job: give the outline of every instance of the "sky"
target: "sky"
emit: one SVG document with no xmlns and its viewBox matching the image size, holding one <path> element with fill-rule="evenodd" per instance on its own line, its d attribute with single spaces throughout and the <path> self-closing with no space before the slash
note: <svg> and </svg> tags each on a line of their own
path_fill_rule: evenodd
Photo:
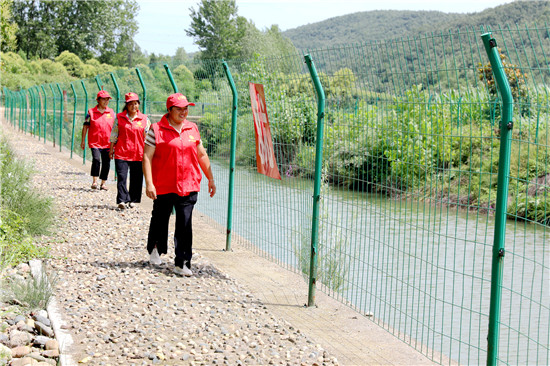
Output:
<svg viewBox="0 0 550 366">
<path fill-rule="evenodd" d="M 477 12 L 513 1 L 509 0 L 236 0 L 238 8 L 238 14 L 252 21 L 258 29 L 263 30 L 276 23 L 282 31 L 325 20 L 331 18 L 356 12 L 378 10 L 435 10 L 450 13 L 470 13 Z M 187 36 L 185 32 L 190 26 L 190 7 L 198 11 L 200 0 L 136 0 L 141 7 L 136 17 L 139 27 L 139 31 L 135 39 L 143 52 L 167 55 L 174 55 L 177 48 L 182 47 L 189 53 L 198 51 L 198 47 L 193 44 L 193 39 Z"/>
</svg>

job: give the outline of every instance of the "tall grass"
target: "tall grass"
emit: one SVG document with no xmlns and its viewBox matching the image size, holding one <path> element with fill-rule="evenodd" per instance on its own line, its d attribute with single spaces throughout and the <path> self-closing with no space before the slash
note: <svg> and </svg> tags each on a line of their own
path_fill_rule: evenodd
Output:
<svg viewBox="0 0 550 366">
<path fill-rule="evenodd" d="M 31 182 L 33 171 L 32 167 L 24 161 L 16 157 L 6 140 L 2 138 L 0 143 L 0 274 L 4 268 L 35 258 L 45 257 L 48 252 L 47 248 L 36 246 L 33 242 L 33 236 L 47 234 L 54 221 L 54 213 L 52 203 L 52 198 L 48 197 L 33 189 Z"/>
</svg>

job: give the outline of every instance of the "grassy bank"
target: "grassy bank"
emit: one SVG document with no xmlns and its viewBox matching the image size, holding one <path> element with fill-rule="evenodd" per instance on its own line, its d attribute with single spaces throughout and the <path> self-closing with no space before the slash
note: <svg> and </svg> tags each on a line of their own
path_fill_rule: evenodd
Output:
<svg viewBox="0 0 550 366">
<path fill-rule="evenodd" d="M 6 140 L 3 136 L 0 140 L 0 274 L 5 268 L 14 266 L 34 258 L 42 258 L 48 256 L 48 248 L 36 244 L 36 238 L 41 235 L 47 234 L 54 222 L 54 213 L 52 199 L 33 189 L 31 180 L 33 172 L 33 167 L 15 155 Z"/>
</svg>

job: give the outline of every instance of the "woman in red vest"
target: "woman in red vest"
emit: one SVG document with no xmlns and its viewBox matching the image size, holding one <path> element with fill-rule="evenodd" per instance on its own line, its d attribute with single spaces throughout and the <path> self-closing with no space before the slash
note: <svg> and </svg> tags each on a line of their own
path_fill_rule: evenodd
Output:
<svg viewBox="0 0 550 366">
<path fill-rule="evenodd" d="M 175 265 L 174 272 L 179 275 L 191 276 L 192 240 L 192 211 L 197 198 L 203 171 L 208 181 L 208 190 L 211 198 L 215 195 L 216 191 L 210 162 L 205 149 L 202 144 L 197 126 L 186 119 L 188 115 L 188 106 L 194 106 L 180 92 L 169 96 L 166 104 L 168 111 L 158 123 L 152 125 L 146 137 L 143 160 L 143 170 L 146 186 L 146 195 L 154 200 L 147 245 L 151 264 L 156 265 L 161 265 L 160 255 L 167 253 L 168 228 L 170 215 L 174 207 L 176 215 L 176 221 L 174 238 L 175 250 Z"/>
<path fill-rule="evenodd" d="M 137 94 L 130 92 L 125 95 L 125 105 L 123 111 L 117 115 L 111 135 L 110 158 L 115 160 L 115 167 L 117 175 L 117 196 L 116 200 L 118 208 L 122 209 L 134 207 L 135 203 L 141 202 L 141 198 L 143 182 L 142 162 L 145 136 L 150 126 L 150 122 L 146 115 L 142 114 L 139 110 L 140 101 Z M 128 170 L 130 174 L 129 191 L 127 187 L 127 182 Z"/>
<path fill-rule="evenodd" d="M 82 133 L 81 148 L 85 150 L 85 142 L 87 132 L 88 134 L 88 144 L 92 153 L 92 159 L 91 174 L 93 181 L 91 188 L 94 189 L 107 190 L 105 184 L 109 174 L 110 166 L 109 152 L 110 142 L 110 136 L 114 121 L 115 115 L 113 110 L 108 107 L 109 100 L 112 99 L 107 91 L 102 90 L 98 92 L 96 99 L 98 104 L 93 108 L 88 110 L 83 127 Z M 97 183 L 98 176 L 101 180 L 101 184 L 98 188 Z"/>
</svg>

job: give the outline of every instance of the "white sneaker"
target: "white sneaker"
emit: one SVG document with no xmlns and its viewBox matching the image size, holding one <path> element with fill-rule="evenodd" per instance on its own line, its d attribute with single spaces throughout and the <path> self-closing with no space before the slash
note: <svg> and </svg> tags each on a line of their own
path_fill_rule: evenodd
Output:
<svg viewBox="0 0 550 366">
<path fill-rule="evenodd" d="M 157 248 L 155 247 L 151 253 L 150 256 L 150 264 L 155 265 L 161 265 L 162 263 L 162 261 L 158 252 Z"/>
<path fill-rule="evenodd" d="M 135 203 L 131 202 L 130 202 L 127 204 L 128 208 L 134 208 L 135 207 Z"/>
<path fill-rule="evenodd" d="M 125 209 L 126 207 L 126 205 L 125 204 L 121 202 L 122 203 L 120 203 L 116 206 L 120 209 Z"/>
<path fill-rule="evenodd" d="M 174 269 L 174 273 L 178 274 L 176 275 L 184 276 L 188 277 L 193 275 L 192 271 L 186 266 L 184 265 L 182 268 L 180 267 L 175 266 Z"/>
</svg>

